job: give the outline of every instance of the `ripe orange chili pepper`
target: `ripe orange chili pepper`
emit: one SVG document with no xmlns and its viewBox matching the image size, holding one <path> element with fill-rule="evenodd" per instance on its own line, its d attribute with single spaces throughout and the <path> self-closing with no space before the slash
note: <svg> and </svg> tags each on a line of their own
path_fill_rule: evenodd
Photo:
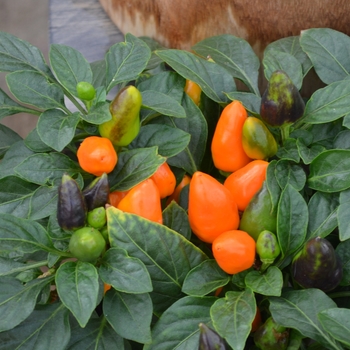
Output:
<svg viewBox="0 0 350 350">
<path fill-rule="evenodd" d="M 240 211 L 244 211 L 248 204 L 255 194 L 261 187 L 266 177 L 266 170 L 269 163 L 263 160 L 253 160 L 242 168 L 231 174 L 225 179 L 224 185 L 232 194 Z"/>
<path fill-rule="evenodd" d="M 108 198 L 109 204 L 115 207 L 117 207 L 120 201 L 126 196 L 129 191 L 130 190 L 125 190 L 127 191 L 116 191 L 110 192 Z"/>
<path fill-rule="evenodd" d="M 199 85 L 192 81 L 187 79 L 186 82 L 184 89 L 185 93 L 190 97 L 197 106 L 200 104 L 200 99 L 202 90 L 201 89 L 199 86 Z"/>
<path fill-rule="evenodd" d="M 249 234 L 244 231 L 238 230 L 229 230 L 219 235 L 212 243 L 212 251 L 215 259 L 222 270 L 229 274 L 236 274 L 248 269 L 253 265 L 255 258 L 255 241 Z"/>
<path fill-rule="evenodd" d="M 251 326 L 251 332 L 255 332 L 260 326 L 262 322 L 261 313 L 259 308 L 257 306 L 256 311 L 255 317 L 254 319 Z"/>
<path fill-rule="evenodd" d="M 189 192 L 188 215 L 191 228 L 198 238 L 207 243 L 212 243 L 216 237 L 225 231 L 238 228 L 239 224 L 239 216 L 237 206 L 230 191 L 224 187 L 221 183 L 211 176 L 202 172 L 198 171 L 194 173 L 189 186 Z"/>
<path fill-rule="evenodd" d="M 84 139 L 80 145 L 77 151 L 77 156 L 80 167 L 87 172 L 92 174 L 96 176 L 100 176 L 104 173 L 109 173 L 113 170 L 117 163 L 118 157 L 112 143 L 109 139 L 97 136 L 89 136 Z"/>
<path fill-rule="evenodd" d="M 166 205 L 169 205 L 173 199 L 176 203 L 179 203 L 180 194 L 182 189 L 191 182 L 191 178 L 189 175 L 185 174 L 183 178 L 179 184 L 176 187 L 173 193 L 169 196 L 167 200 Z"/>
<path fill-rule="evenodd" d="M 216 126 L 212 140 L 211 149 L 213 161 L 216 168 L 226 172 L 233 172 L 248 164 L 251 160 L 244 151 L 242 144 L 242 131 L 243 125 L 248 116 L 246 110 L 240 102 L 235 100 L 226 106 L 222 112 Z"/>
<path fill-rule="evenodd" d="M 135 214 L 155 222 L 162 224 L 162 214 L 161 201 L 159 191 L 156 185 L 152 179 L 147 179 L 130 189 L 125 197 L 120 201 L 117 207 L 119 209 L 126 212 Z"/>
<path fill-rule="evenodd" d="M 168 164 L 165 162 L 157 169 L 156 173 L 151 176 L 151 178 L 155 183 L 157 186 L 159 190 L 161 199 L 162 199 L 170 195 L 174 192 L 176 184 L 176 179 L 174 174 Z"/>
<path fill-rule="evenodd" d="M 111 285 L 106 283 L 104 283 L 104 293 L 105 295 L 107 291 L 111 289 Z"/>
</svg>

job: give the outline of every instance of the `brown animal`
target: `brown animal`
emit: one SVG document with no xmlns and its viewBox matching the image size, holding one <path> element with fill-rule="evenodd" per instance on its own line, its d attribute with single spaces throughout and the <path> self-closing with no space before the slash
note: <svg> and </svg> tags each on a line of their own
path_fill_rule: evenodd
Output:
<svg viewBox="0 0 350 350">
<path fill-rule="evenodd" d="M 350 0 L 212 0 L 208 1 L 202 0 L 100 0 L 103 7 L 112 20 L 123 33 L 129 32 L 137 36 L 148 36 L 155 39 L 165 46 L 171 48 L 190 49 L 192 45 L 205 38 L 216 35 L 228 33 L 242 38 L 248 41 L 260 57 L 267 44 L 281 38 L 294 35 L 299 35 L 301 30 L 309 28 L 327 27 L 332 28 L 350 35 Z"/>
</svg>

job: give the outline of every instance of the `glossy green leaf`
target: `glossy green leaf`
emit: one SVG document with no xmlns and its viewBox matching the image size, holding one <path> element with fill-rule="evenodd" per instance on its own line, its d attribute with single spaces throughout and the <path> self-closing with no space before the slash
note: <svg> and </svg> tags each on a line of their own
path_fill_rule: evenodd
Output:
<svg viewBox="0 0 350 350">
<path fill-rule="evenodd" d="M 125 250 L 120 248 L 109 248 L 101 260 L 101 264 L 99 268 L 99 275 L 104 282 L 113 286 L 113 288 L 121 292 L 138 294 L 152 291 L 152 283 L 148 272 L 145 266 L 139 259 L 129 256 Z"/>
<path fill-rule="evenodd" d="M 307 205 L 304 199 L 301 195 L 292 185 L 288 184 L 282 192 L 279 202 L 277 214 L 277 235 L 283 257 L 285 257 L 292 254 L 304 243 L 307 231 L 308 219 L 308 210 Z"/>
<path fill-rule="evenodd" d="M 151 52 L 148 46 L 140 39 L 129 33 L 125 37 L 125 41 L 117 43 L 110 47 L 105 57 L 107 73 L 106 76 L 106 86 L 108 92 L 119 83 L 132 81 L 138 78 L 139 74 L 145 69 L 151 56 Z"/>
<path fill-rule="evenodd" d="M 236 100 L 240 101 L 248 112 L 252 114 L 259 115 L 260 113 L 261 97 L 252 93 L 246 92 L 236 91 L 238 92 L 232 92 L 227 94 L 227 95 L 230 100 Z"/>
<path fill-rule="evenodd" d="M 336 248 L 336 253 L 340 259 L 343 270 L 343 276 L 340 285 L 345 286 L 349 286 L 350 284 L 350 239 L 348 239 L 344 241 L 339 243 Z"/>
<path fill-rule="evenodd" d="M 309 147 L 300 139 L 298 138 L 296 142 L 298 151 L 301 159 L 303 160 L 304 164 L 309 164 L 321 153 L 326 150 L 324 146 L 320 145 L 312 145 Z"/>
<path fill-rule="evenodd" d="M 348 210 L 350 202 L 350 189 L 349 189 L 340 193 L 339 200 L 339 207 L 337 213 L 337 217 L 339 233 L 339 238 L 341 241 L 345 241 L 349 239 L 350 239 L 350 218 L 348 214 Z"/>
<path fill-rule="evenodd" d="M 96 268 L 92 264 L 85 262 L 68 261 L 62 264 L 58 269 L 55 276 L 56 287 L 60 299 L 65 306 L 70 310 L 77 320 L 81 327 L 85 327 L 97 305 L 99 289 L 98 274 Z"/>
<path fill-rule="evenodd" d="M 300 160 L 300 156 L 298 150 L 297 144 L 297 140 L 295 139 L 290 138 L 286 140 L 285 140 L 282 146 L 278 148 L 277 155 L 282 161 L 290 160 L 298 164 Z"/>
<path fill-rule="evenodd" d="M 275 174 L 277 181 L 282 189 L 289 185 L 293 186 L 297 191 L 301 191 L 304 187 L 306 182 L 306 175 L 304 169 L 298 164 L 296 164 L 285 159 L 282 159 L 277 162 L 275 170 Z"/>
<path fill-rule="evenodd" d="M 306 289 L 304 290 L 294 290 L 286 292 L 280 297 L 269 297 L 271 315 L 277 323 L 285 327 L 290 327 L 297 330 L 306 337 L 310 338 L 318 342 L 328 349 L 341 349 L 337 344 L 333 338 L 329 336 L 318 320 L 318 314 L 322 311 L 327 309 L 337 307 L 333 300 L 328 297 L 325 293 L 318 289 Z"/>
<path fill-rule="evenodd" d="M 312 189 L 330 193 L 342 191 L 350 187 L 350 150 L 329 150 L 322 153 L 313 160 L 310 165 L 310 171 L 307 182 L 308 186 Z"/>
<path fill-rule="evenodd" d="M 333 145 L 335 149 L 350 149 L 350 130 L 343 130 L 334 138 L 334 142 Z"/>
<path fill-rule="evenodd" d="M 118 190 L 121 191 L 127 190 L 154 174 L 160 165 L 164 163 L 166 159 L 158 154 L 158 150 L 157 146 L 147 148 L 128 150 L 118 153 L 118 162 L 116 168 L 109 175 L 110 191 Z"/>
<path fill-rule="evenodd" d="M 144 350 L 169 349 L 185 350 L 190 349 L 198 349 L 199 335 L 200 331 L 198 326 L 201 322 L 209 325 L 211 324 L 210 309 L 217 298 L 211 297 L 194 297 L 188 296 L 182 298 L 169 307 L 155 325 L 152 330 L 152 343 L 144 345 Z"/>
<path fill-rule="evenodd" d="M 192 49 L 203 57 L 211 57 L 215 62 L 228 70 L 232 76 L 244 82 L 250 91 L 256 95 L 260 96 L 258 85 L 258 78 L 260 62 L 252 48 L 246 40 L 229 34 L 225 34 L 217 36 L 204 39 L 193 46 Z"/>
<path fill-rule="evenodd" d="M 57 84 L 49 82 L 49 80 L 39 73 L 31 71 L 16 71 L 18 72 L 9 73 L 6 77 L 7 84 L 11 92 L 20 102 L 25 103 L 43 110 L 53 108 L 62 108 L 64 105 L 64 97 L 63 90 Z"/>
<path fill-rule="evenodd" d="M 111 247 L 120 247 L 127 251 L 129 256 L 140 259 L 146 266 L 151 277 L 153 285 L 153 291 L 151 295 L 156 313 L 162 312 L 175 301 L 181 297 L 181 290 L 183 282 L 188 272 L 207 258 L 201 250 L 186 239 L 180 234 L 171 230 L 164 226 L 142 218 L 136 215 L 125 213 L 113 207 L 107 208 L 107 215 L 110 241 Z"/>
<path fill-rule="evenodd" d="M 65 350 L 70 338 L 70 328 L 68 320 L 69 311 L 60 303 L 55 303 L 57 304 L 38 305 L 27 319 L 16 327 L 8 331 L 1 334 L 0 350 L 14 349 L 57 350 Z"/>
<path fill-rule="evenodd" d="M 266 184 L 268 191 L 270 195 L 272 205 L 272 209 L 273 211 L 277 207 L 281 192 L 281 188 L 278 182 L 278 172 L 276 172 L 277 160 L 271 160 L 269 163 L 266 174 Z"/>
<path fill-rule="evenodd" d="M 234 349 L 239 350 L 243 350 L 251 329 L 251 323 L 253 322 L 256 312 L 256 303 L 253 291 L 249 288 L 246 288 L 243 292 L 238 292 L 230 291 L 226 293 L 225 297 L 217 300 L 213 305 L 210 311 L 212 321 L 216 331 L 223 337 L 224 337 L 229 345 Z"/>
<path fill-rule="evenodd" d="M 223 271 L 218 265 L 214 259 L 204 261 L 199 265 L 193 268 L 188 274 L 185 279 L 182 289 L 183 292 L 188 295 L 202 297 L 206 295 L 227 284 L 230 280 L 230 276 Z"/>
<path fill-rule="evenodd" d="M 191 80 L 198 84 L 201 88 L 203 93 L 213 100 L 219 103 L 222 102 L 227 102 L 227 98 L 224 93 L 235 91 L 236 89 L 234 81 L 228 71 L 224 68 L 213 62 L 210 62 L 200 57 L 189 52 L 173 49 L 161 50 L 156 51 L 156 54 L 184 78 Z"/>
<path fill-rule="evenodd" d="M 149 343 L 151 339 L 152 304 L 151 298 L 148 293 L 140 294 L 132 294 L 124 293 L 113 290 L 108 291 L 103 301 L 103 312 L 105 317 L 116 333 L 125 338 L 136 341 L 140 343 Z"/>
<path fill-rule="evenodd" d="M 62 110 L 56 109 L 51 109 L 46 111 L 41 114 L 37 124 L 37 130 L 40 137 L 43 142 L 51 148 L 59 152 L 63 150 L 72 140 L 75 135 L 75 131 L 78 124 L 80 120 L 80 113 L 74 113 L 70 115 L 65 114 Z"/>
<path fill-rule="evenodd" d="M 274 266 L 270 266 L 265 273 L 262 274 L 257 271 L 250 271 L 245 277 L 245 283 L 247 287 L 251 289 L 256 293 L 263 295 L 270 296 L 280 296 L 281 294 L 283 283 L 283 277 L 282 273 L 280 269 Z"/>
<path fill-rule="evenodd" d="M 300 45 L 309 57 L 312 62 L 317 74 L 325 84 L 329 84 L 333 82 L 342 80 L 348 76 L 350 71 L 350 62 L 348 58 L 350 55 L 350 39 L 347 35 L 335 30 L 327 28 L 316 28 L 302 31 L 300 39 Z"/>
</svg>

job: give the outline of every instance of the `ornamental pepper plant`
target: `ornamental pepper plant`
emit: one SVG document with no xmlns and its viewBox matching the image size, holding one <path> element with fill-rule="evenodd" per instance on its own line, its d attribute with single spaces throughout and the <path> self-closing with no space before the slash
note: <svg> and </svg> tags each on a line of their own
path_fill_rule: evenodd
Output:
<svg viewBox="0 0 350 350">
<path fill-rule="evenodd" d="M 9 95 L 0 89 L 0 119 L 24 112 L 37 115 L 37 126 L 23 139 L 14 131 L 0 123 L 0 349 L 70 350 L 93 349 L 143 350 L 228 349 L 238 350 L 269 349 L 348 349 L 350 343 L 350 37 L 325 28 L 304 30 L 301 35 L 278 40 L 267 47 L 261 62 L 247 42 L 230 34 L 204 39 L 188 51 L 165 48 L 148 38 L 139 38 L 127 33 L 124 42 L 111 46 L 101 61 L 89 62 L 76 49 L 58 44 L 51 45 L 48 62 L 32 44 L 0 31 L 0 71 L 5 72 Z M 322 88 L 306 89 L 311 71 L 323 83 Z M 263 73 L 266 85 L 258 86 L 259 71 Z"/>
</svg>

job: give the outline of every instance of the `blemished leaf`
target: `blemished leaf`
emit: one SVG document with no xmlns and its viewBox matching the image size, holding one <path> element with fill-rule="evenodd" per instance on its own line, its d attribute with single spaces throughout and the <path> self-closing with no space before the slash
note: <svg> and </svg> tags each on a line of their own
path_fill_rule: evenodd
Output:
<svg viewBox="0 0 350 350">
<path fill-rule="evenodd" d="M 64 350 L 69 342 L 70 336 L 70 328 L 68 320 L 69 311 L 60 303 L 54 304 L 38 305 L 26 320 L 14 328 L 1 334 L 0 350 L 13 349 L 28 349 L 45 350 L 49 349 L 56 350 Z"/>
<path fill-rule="evenodd" d="M 191 270 L 186 277 L 183 285 L 182 290 L 185 294 L 193 296 L 204 296 L 227 284 L 230 280 L 230 276 L 223 271 L 218 265 L 214 259 L 209 259 L 202 262 L 202 263 Z"/>
<path fill-rule="evenodd" d="M 211 297 L 194 297 L 188 296 L 182 298 L 169 307 L 155 325 L 152 330 L 152 343 L 145 345 L 144 350 L 153 350 L 161 348 L 182 350 L 191 349 L 198 349 L 199 335 L 200 331 L 198 326 L 201 322 L 209 325 L 211 324 L 210 309 L 217 298 Z"/>
<path fill-rule="evenodd" d="M 270 266 L 266 272 L 262 274 L 257 271 L 250 271 L 245 277 L 245 282 L 246 286 L 250 288 L 255 292 L 262 295 L 271 296 L 280 296 L 281 294 L 283 283 L 283 275 L 280 269 L 274 266 Z"/>
<path fill-rule="evenodd" d="M 108 92 L 119 83 L 132 81 L 138 78 L 139 74 L 145 69 L 151 56 L 151 51 L 145 42 L 129 33 L 125 37 L 125 41 L 113 45 L 108 51 L 105 57 L 107 71 L 106 80 L 106 86 Z"/>
<path fill-rule="evenodd" d="M 307 289 L 303 290 L 286 291 L 281 297 L 269 297 L 271 314 L 275 322 L 285 327 L 290 327 L 298 330 L 301 334 L 318 342 L 328 349 L 339 349 L 334 339 L 327 334 L 318 320 L 318 315 L 321 311 L 336 307 L 335 302 L 319 289 Z"/>
<path fill-rule="evenodd" d="M 77 322 L 71 325 L 71 337 L 69 341 L 68 348 L 70 350 L 110 350 L 111 348 L 120 350 L 124 350 L 124 339 L 114 331 L 114 330 L 110 325 L 104 318 L 94 318 L 92 317 L 84 328 L 81 328 Z"/>
<path fill-rule="evenodd" d="M 253 291 L 249 288 L 247 288 L 241 292 L 231 291 L 227 292 L 224 298 L 221 298 L 216 301 L 211 308 L 210 313 L 212 321 L 216 331 L 222 336 L 233 349 L 242 350 L 245 348 L 245 344 L 251 330 L 251 325 L 254 319 L 256 312 L 256 303 Z"/>
<path fill-rule="evenodd" d="M 152 303 L 152 301 L 148 293 L 140 294 L 130 294 L 111 290 L 106 293 L 103 303 L 103 311 L 106 318 L 109 323 L 115 331 L 117 333 L 122 337 L 142 343 L 149 343 L 151 339 Z"/>
<path fill-rule="evenodd" d="M 75 49 L 71 47 L 59 44 L 52 44 L 50 47 L 49 55 L 51 67 L 57 78 L 60 82 L 72 95 L 77 96 L 77 92 L 76 87 L 79 82 L 85 82 L 92 83 L 92 72 L 90 66 L 88 62 L 80 52 Z"/>
<path fill-rule="evenodd" d="M 258 87 L 258 76 L 260 63 L 258 58 L 252 48 L 246 40 L 229 34 L 225 34 L 205 39 L 194 45 L 192 49 L 203 57 L 209 57 L 215 61 L 215 62 L 228 70 L 232 76 L 244 82 L 251 92 L 260 97 L 260 93 Z"/>
<path fill-rule="evenodd" d="M 176 128 L 165 125 L 159 124 L 149 124 L 142 126 L 138 135 L 135 140 L 131 143 L 131 147 L 135 149 L 140 148 L 144 148 L 157 146 L 159 154 L 164 157 L 171 157 L 175 156 L 182 151 L 187 147 L 191 139 L 191 135 L 185 131 L 181 130 L 180 128 Z"/>
<path fill-rule="evenodd" d="M 33 311 L 36 303 L 36 299 L 43 288 L 53 280 L 53 277 L 49 277 L 40 279 L 36 279 L 24 285 L 17 279 L 14 277 L 4 276 L 0 278 L 0 310 L 2 314 L 7 316 L 0 319 L 0 332 L 9 330 L 15 327 L 25 320 Z"/>
<path fill-rule="evenodd" d="M 312 161 L 310 165 L 310 171 L 307 182 L 308 186 L 313 189 L 316 190 L 329 193 L 343 191 L 350 187 L 350 150 L 328 150 L 323 152 Z"/>
<path fill-rule="evenodd" d="M 152 283 L 148 272 L 144 264 L 138 259 L 133 257 L 129 257 L 126 251 L 120 248 L 110 248 L 104 255 L 99 268 L 99 275 L 104 282 L 113 286 L 113 288 L 121 292 L 138 294 L 145 293 L 152 291 Z"/>
<path fill-rule="evenodd" d="M 72 313 L 74 315 L 81 327 L 85 327 L 97 305 L 99 290 L 98 274 L 94 265 L 86 262 L 81 262 L 69 261 L 60 265 L 55 276 L 56 288 L 61 301 Z"/>
<path fill-rule="evenodd" d="M 41 109 L 60 108 L 64 107 L 64 96 L 63 91 L 59 85 L 49 82 L 49 80 L 39 73 L 32 71 L 15 71 L 17 72 L 10 73 L 6 76 L 6 80 L 11 93 L 21 102 Z"/>
<path fill-rule="evenodd" d="M 49 109 L 41 114 L 37 124 L 37 131 L 42 141 L 51 148 L 57 151 L 57 152 L 61 152 L 72 140 L 75 134 L 76 128 L 80 120 L 80 113 L 75 113 L 68 115 L 61 110 L 57 109 Z"/>
<path fill-rule="evenodd" d="M 350 62 L 348 58 L 350 55 L 350 39 L 347 35 L 335 30 L 327 28 L 317 28 L 301 31 L 300 44 L 312 62 L 316 72 L 323 82 L 327 84 L 342 80 L 348 76 L 350 71 Z"/>
<path fill-rule="evenodd" d="M 322 311 L 318 314 L 318 318 L 322 325 L 332 337 L 342 343 L 347 347 L 350 347 L 350 310 L 345 308 L 331 308 L 326 310 Z"/>
<path fill-rule="evenodd" d="M 350 284 L 350 240 L 348 239 L 342 242 L 341 242 L 337 245 L 336 250 L 337 255 L 340 259 L 343 270 L 343 274 L 342 279 L 340 283 L 340 285 L 345 286 L 349 286 Z"/>
<path fill-rule="evenodd" d="M 116 168 L 109 174 L 110 190 L 112 191 L 117 190 L 122 191 L 127 190 L 154 174 L 160 165 L 164 163 L 166 159 L 158 154 L 158 147 L 156 146 L 146 148 L 129 150 L 118 153 L 118 162 Z"/>
<path fill-rule="evenodd" d="M 110 242 L 112 247 L 117 247 L 125 249 L 130 257 L 134 257 L 140 259 L 146 266 L 151 277 L 154 291 L 150 293 L 154 306 L 154 312 L 159 313 L 163 311 L 175 301 L 181 297 L 181 290 L 183 282 L 188 272 L 203 261 L 208 258 L 201 250 L 186 239 L 180 234 L 164 226 L 142 218 L 136 215 L 123 212 L 113 207 L 108 207 L 107 212 L 108 225 Z"/>
<path fill-rule="evenodd" d="M 308 210 L 306 202 L 300 193 L 291 185 L 287 185 L 283 191 L 282 191 L 278 206 L 277 217 L 277 235 L 283 257 L 285 257 L 293 254 L 303 243 L 306 237 L 308 221 Z"/>
<path fill-rule="evenodd" d="M 227 98 L 224 93 L 235 91 L 236 87 L 234 81 L 228 71 L 224 68 L 213 62 L 210 62 L 200 57 L 189 52 L 173 49 L 161 50 L 156 51 L 157 55 L 183 77 L 196 83 L 201 87 L 203 93 L 213 100 L 219 103 L 223 103 L 227 102 Z"/>
</svg>

